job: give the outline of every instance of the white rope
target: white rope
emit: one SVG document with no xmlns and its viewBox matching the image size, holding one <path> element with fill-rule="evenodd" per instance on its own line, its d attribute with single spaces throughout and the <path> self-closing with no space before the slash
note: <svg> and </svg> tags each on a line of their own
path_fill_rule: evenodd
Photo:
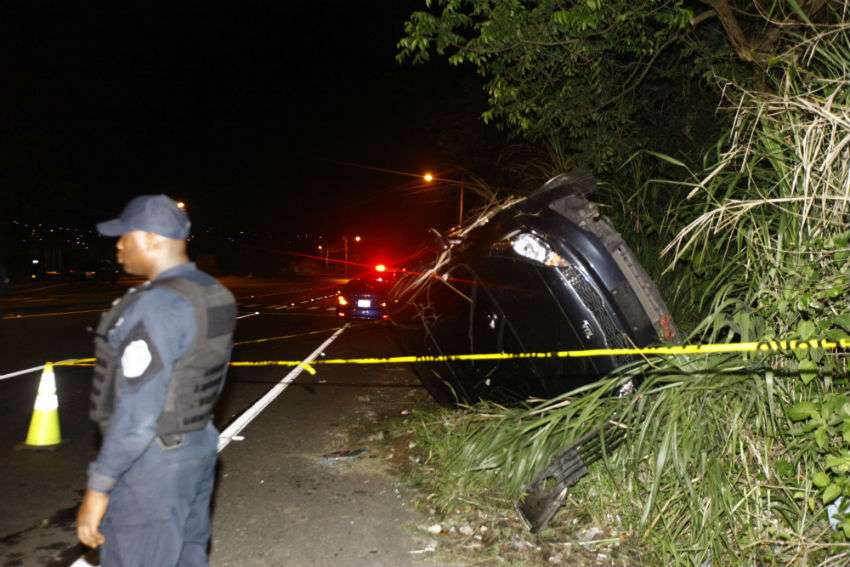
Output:
<svg viewBox="0 0 850 567">
<path fill-rule="evenodd" d="M 300 365 L 293 368 L 287 375 L 252 406 L 231 423 L 219 436 L 218 447 L 218 452 L 222 451 L 235 437 L 273 401 L 283 392 L 286 388 L 303 370 L 305 365 L 313 361 L 344 331 L 349 327 L 351 323 L 346 323 L 346 325 L 339 329 L 330 337 L 319 346 L 306 358 L 302 361 Z"/>
<path fill-rule="evenodd" d="M 38 366 L 5 374 L 0 375 L 0 380 L 2 380 L 26 374 L 40 371 L 44 369 L 45 365 Z M 66 362 L 71 362 L 78 359 L 66 359 L 58 362 L 53 362 L 54 366 L 58 366 Z"/>
</svg>

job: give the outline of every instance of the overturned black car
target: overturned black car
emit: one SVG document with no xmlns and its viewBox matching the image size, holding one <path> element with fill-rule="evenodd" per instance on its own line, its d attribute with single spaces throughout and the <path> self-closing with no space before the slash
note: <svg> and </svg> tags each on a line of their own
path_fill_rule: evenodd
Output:
<svg viewBox="0 0 850 567">
<path fill-rule="evenodd" d="M 440 237 L 433 261 L 405 273 L 393 288 L 388 299 L 392 324 L 406 353 L 435 356 L 471 353 L 514 353 L 626 347 L 679 341 L 677 329 L 654 283 L 649 278 L 621 237 L 586 197 L 596 185 L 590 172 L 577 171 L 554 178 L 529 197 L 505 203 L 485 214 L 452 238 Z M 548 398 L 596 380 L 631 360 L 625 356 L 586 358 L 556 358 L 456 361 L 414 366 L 420 380 L 439 403 L 450 404 L 488 399 L 507 403 L 532 396 Z"/>
</svg>

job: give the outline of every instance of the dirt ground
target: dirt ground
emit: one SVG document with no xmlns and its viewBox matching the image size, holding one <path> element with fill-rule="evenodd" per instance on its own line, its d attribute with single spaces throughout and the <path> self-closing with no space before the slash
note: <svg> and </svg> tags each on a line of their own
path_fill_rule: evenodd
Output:
<svg viewBox="0 0 850 567">
<path fill-rule="evenodd" d="M 439 510 L 430 504 L 429 495 L 411 485 L 411 480 L 427 456 L 417 444 L 412 429 L 405 428 L 405 416 L 387 416 L 350 431 L 352 439 L 370 446 L 375 470 L 387 475 L 403 486 L 408 505 L 422 514 L 424 521 L 415 527 L 417 531 L 430 535 L 435 543 L 432 559 L 437 563 L 462 561 L 471 565 L 514 565 L 528 567 L 556 565 L 622 567 L 639 565 L 633 546 L 623 546 L 629 534 L 621 534 L 610 528 L 592 525 L 579 500 L 571 497 L 545 530 L 538 534 L 530 534 L 514 511 L 485 511 L 473 505 L 461 506 L 451 510 Z M 434 403 L 426 397 L 421 404 L 426 407 Z"/>
</svg>

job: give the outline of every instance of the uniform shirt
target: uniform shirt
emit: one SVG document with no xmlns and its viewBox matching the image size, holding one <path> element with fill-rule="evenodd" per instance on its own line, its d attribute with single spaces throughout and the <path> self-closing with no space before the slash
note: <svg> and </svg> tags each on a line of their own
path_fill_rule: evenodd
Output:
<svg viewBox="0 0 850 567">
<path fill-rule="evenodd" d="M 96 459 L 89 465 L 88 488 L 100 492 L 108 493 L 119 479 L 145 451 L 156 437 L 157 421 L 163 411 L 174 365 L 189 349 L 196 333 L 196 323 L 191 302 L 167 288 L 150 288 L 150 282 L 146 282 L 140 290 L 127 292 L 143 294 L 122 315 L 113 327 L 108 331 L 107 340 L 118 358 L 115 380 L 115 395 L 113 412 L 103 432 L 102 446 Z M 197 269 L 194 264 L 190 262 L 169 269 L 159 274 L 154 280 L 183 276 Z"/>
</svg>

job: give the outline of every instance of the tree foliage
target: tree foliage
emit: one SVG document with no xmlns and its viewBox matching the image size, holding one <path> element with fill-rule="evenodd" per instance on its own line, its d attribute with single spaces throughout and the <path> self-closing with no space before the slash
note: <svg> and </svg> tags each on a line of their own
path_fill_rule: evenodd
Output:
<svg viewBox="0 0 850 567">
<path fill-rule="evenodd" d="M 451 65 L 471 64 L 484 79 L 489 105 L 482 118 L 500 125 L 533 141 L 556 139 L 577 161 L 591 164 L 598 172 L 623 162 L 626 156 L 649 143 L 655 149 L 662 143 L 664 128 L 654 129 L 651 124 L 677 120 L 688 109 L 695 84 L 720 74 L 728 78 L 748 75 L 755 79 L 782 47 L 782 29 L 810 21 L 827 10 L 827 0 L 774 0 L 772 5 L 737 0 L 426 0 L 426 10 L 414 12 L 405 25 L 405 35 L 399 42 L 399 60 L 426 61 L 434 54 L 447 57 Z M 673 109 L 673 116 L 659 113 L 663 108 Z"/>
</svg>

